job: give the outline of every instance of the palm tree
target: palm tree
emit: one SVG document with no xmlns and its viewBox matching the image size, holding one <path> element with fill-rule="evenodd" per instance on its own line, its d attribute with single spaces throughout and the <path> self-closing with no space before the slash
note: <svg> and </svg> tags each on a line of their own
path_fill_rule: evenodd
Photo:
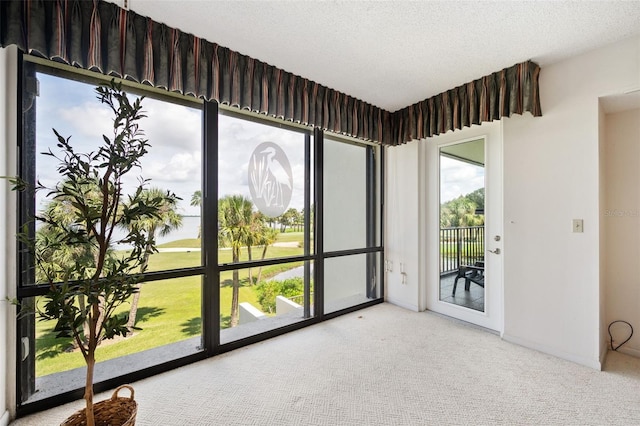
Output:
<svg viewBox="0 0 640 426">
<path fill-rule="evenodd" d="M 190 203 L 191 206 L 201 206 L 202 202 L 202 191 L 200 190 L 196 190 L 192 195 Z"/>
<path fill-rule="evenodd" d="M 190 205 L 196 207 L 194 206 L 200 207 L 202 204 L 202 191 L 198 190 L 193 193 L 191 198 Z M 198 233 L 197 238 L 200 239 L 201 237 L 201 226 L 199 226 L 198 229 Z"/>
<path fill-rule="evenodd" d="M 253 203 L 248 199 L 240 195 L 228 195 L 218 201 L 218 221 L 219 225 L 218 240 L 220 247 L 231 247 L 232 255 L 232 261 L 235 263 L 239 262 L 241 249 L 245 245 L 250 238 L 253 216 Z M 231 317 L 230 326 L 234 327 L 238 324 L 239 314 L 239 288 L 240 286 L 238 269 L 232 270 L 232 294 Z"/>
<path fill-rule="evenodd" d="M 252 219 L 249 228 L 250 228 L 245 241 L 247 248 L 248 260 L 251 261 L 252 259 L 252 246 L 257 245 L 261 245 L 262 236 L 268 228 L 264 221 L 264 215 L 259 211 L 252 214 Z M 249 281 L 252 286 L 254 284 L 252 272 L 252 268 L 248 268 Z"/>
<path fill-rule="evenodd" d="M 145 249 L 141 270 L 145 270 L 148 265 L 149 256 L 153 251 L 155 244 L 155 237 L 157 233 L 161 236 L 166 236 L 172 231 L 182 226 L 182 216 L 176 212 L 178 200 L 181 199 L 170 192 L 157 188 L 154 187 L 142 190 L 141 201 L 148 203 L 152 201 L 159 207 L 156 215 L 146 217 L 129 224 L 129 227 L 135 226 L 147 233 L 148 238 L 148 242 Z M 140 294 L 140 284 L 137 284 L 137 290 L 133 295 L 127 325 L 130 334 L 133 330 L 136 319 Z"/>
<path fill-rule="evenodd" d="M 475 213 L 477 205 L 465 196 L 461 196 L 442 204 L 441 213 L 441 227 L 455 227 L 478 226 L 482 225 L 484 222 L 482 215 L 476 215 Z"/>
<path fill-rule="evenodd" d="M 267 226 L 263 226 L 263 231 L 260 235 L 257 241 L 257 245 L 262 245 L 263 247 L 262 255 L 261 259 L 264 260 L 266 256 L 268 247 L 274 243 L 277 239 L 279 232 L 275 229 L 271 228 Z M 259 266 L 258 273 L 256 282 L 259 283 L 261 282 L 262 266 Z"/>
<path fill-rule="evenodd" d="M 85 279 L 86 275 L 95 273 L 95 266 L 98 262 L 98 243 L 95 236 L 89 234 L 85 228 L 84 223 L 79 219 L 80 211 L 72 196 L 63 195 L 56 197 L 48 202 L 38 217 L 43 224 L 37 229 L 35 234 L 36 282 L 41 283 Z M 88 208 L 96 209 L 100 208 L 101 198 L 100 190 L 95 184 L 88 182 L 78 184 L 81 190 L 83 201 Z M 107 246 L 104 262 L 108 266 L 114 262 L 113 249 Z M 78 294 L 76 297 L 79 308 L 85 310 L 86 302 L 84 294 Z M 85 344 L 89 335 L 89 324 L 85 321 L 83 337 Z M 63 181 L 60 186 L 70 185 L 70 181 Z M 77 265 L 84 265 L 82 270 L 78 269 Z M 115 213 L 120 216 L 122 212 Z"/>
</svg>

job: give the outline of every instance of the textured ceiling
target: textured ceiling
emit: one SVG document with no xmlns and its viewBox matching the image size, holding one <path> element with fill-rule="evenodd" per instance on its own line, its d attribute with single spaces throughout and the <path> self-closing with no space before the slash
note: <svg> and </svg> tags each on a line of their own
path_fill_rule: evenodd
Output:
<svg viewBox="0 0 640 426">
<path fill-rule="evenodd" d="M 390 111 L 394 111 L 444 91 L 525 60 L 531 59 L 543 67 L 557 61 L 640 33 L 640 1 L 367 1 L 261 1 L 128 0 L 130 9 L 138 13 L 322 84 Z M 111 0 L 121 6 L 124 0 Z"/>
</svg>

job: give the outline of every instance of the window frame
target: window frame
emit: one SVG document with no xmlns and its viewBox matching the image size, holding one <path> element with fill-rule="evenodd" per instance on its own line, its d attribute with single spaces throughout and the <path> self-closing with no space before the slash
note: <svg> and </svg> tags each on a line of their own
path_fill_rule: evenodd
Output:
<svg viewBox="0 0 640 426">
<path fill-rule="evenodd" d="M 202 221 L 202 266 L 144 273 L 141 278 L 147 282 L 198 275 L 202 277 L 201 301 L 202 319 L 202 350 L 193 354 L 161 363 L 94 383 L 94 392 L 105 391 L 123 383 L 139 380 L 213 356 L 371 306 L 384 302 L 384 275 L 381 270 L 376 272 L 380 286 L 378 297 L 350 307 L 329 313 L 324 313 L 324 259 L 360 254 L 384 259 L 384 199 L 384 148 L 376 144 L 367 143 L 347 136 L 335 134 L 327 135 L 330 140 L 367 146 L 371 153 L 379 152 L 380 157 L 367 164 L 367 247 L 325 253 L 323 247 L 323 149 L 325 132 L 322 130 L 191 97 L 173 93 L 146 85 L 117 78 L 129 92 L 202 109 L 202 197 L 201 215 L 216 218 L 210 221 Z M 229 264 L 218 264 L 217 220 L 218 210 L 218 118 L 220 114 L 305 133 L 305 249 L 302 255 Z M 309 281 L 305 279 L 305 294 L 313 290 L 314 311 L 312 316 L 307 305 L 304 320 L 225 344 L 220 344 L 220 306 L 219 281 L 220 273 L 229 270 L 285 263 L 294 261 L 313 262 L 313 288 L 309 288 Z M 112 80 L 112 77 L 20 53 L 18 63 L 18 106 L 23 103 L 27 67 L 64 78 L 93 83 Z M 34 401 L 25 400 L 24 394 L 20 351 L 22 346 L 20 328 L 25 326 L 24 319 L 17 319 L 16 352 L 16 412 L 19 417 L 82 398 L 83 387 Z M 16 294 L 19 301 L 47 293 L 48 284 L 25 283 L 24 271 L 34 268 L 24 256 L 24 247 L 18 246 Z M 35 151 L 35 135 L 30 142 L 24 132 L 27 128 L 25 115 L 21 112 L 18 116 L 17 162 L 19 175 L 23 176 L 31 161 L 25 150 L 31 142 Z M 18 192 L 18 225 L 23 223 L 35 209 L 35 198 Z M 35 339 L 31 339 L 33 347 L 29 357 L 35 360 Z M 313 172 L 313 200 L 310 195 L 310 176 Z M 313 225 L 310 219 L 312 204 L 315 208 Z M 310 235 L 313 230 L 313 252 L 310 246 Z"/>
</svg>

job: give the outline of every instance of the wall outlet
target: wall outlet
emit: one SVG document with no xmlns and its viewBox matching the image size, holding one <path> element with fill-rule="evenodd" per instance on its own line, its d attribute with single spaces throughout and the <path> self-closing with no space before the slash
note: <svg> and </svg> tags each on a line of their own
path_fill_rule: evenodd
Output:
<svg viewBox="0 0 640 426">
<path fill-rule="evenodd" d="M 573 219 L 572 228 L 573 232 L 576 233 L 582 233 L 584 232 L 583 227 L 583 219 Z"/>
</svg>

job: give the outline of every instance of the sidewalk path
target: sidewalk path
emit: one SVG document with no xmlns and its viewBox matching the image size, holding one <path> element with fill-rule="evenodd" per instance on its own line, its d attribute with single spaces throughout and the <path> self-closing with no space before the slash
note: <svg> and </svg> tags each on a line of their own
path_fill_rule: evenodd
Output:
<svg viewBox="0 0 640 426">
<path fill-rule="evenodd" d="M 187 248 L 176 247 L 174 248 L 158 248 L 158 252 L 197 252 L 201 251 L 201 247 Z M 285 247 L 294 248 L 298 247 L 299 243 L 294 241 L 292 242 L 277 242 L 271 245 L 277 247 Z M 227 250 L 231 249 L 227 247 L 225 248 L 219 248 L 222 250 Z"/>
</svg>

